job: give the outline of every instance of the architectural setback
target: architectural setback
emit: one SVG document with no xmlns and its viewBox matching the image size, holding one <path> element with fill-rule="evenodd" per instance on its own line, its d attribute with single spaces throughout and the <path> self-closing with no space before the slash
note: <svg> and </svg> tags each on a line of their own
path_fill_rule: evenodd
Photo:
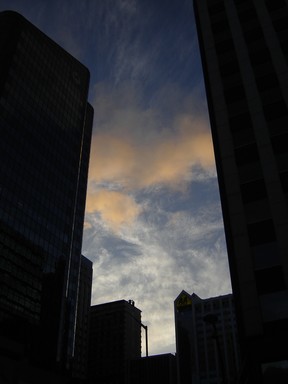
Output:
<svg viewBox="0 0 288 384">
<path fill-rule="evenodd" d="M 288 5 L 286 0 L 194 0 L 194 4 L 209 110 L 219 183 L 232 284 L 238 321 L 243 363 L 242 378 L 244 383 L 262 383 L 273 373 L 275 382 L 285 374 L 287 383 L 288 347 L 288 212 L 287 208 L 288 196 Z"/>
</svg>

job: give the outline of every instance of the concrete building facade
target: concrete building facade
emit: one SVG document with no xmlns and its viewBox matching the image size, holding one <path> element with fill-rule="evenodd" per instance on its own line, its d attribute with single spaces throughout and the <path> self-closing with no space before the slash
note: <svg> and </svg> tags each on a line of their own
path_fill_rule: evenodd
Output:
<svg viewBox="0 0 288 384">
<path fill-rule="evenodd" d="M 286 0 L 195 0 L 194 5 L 205 80 L 223 213 L 233 292 L 236 306 L 243 357 L 243 374 L 249 382 L 262 382 L 273 367 L 280 372 L 287 372 L 288 356 L 287 348 L 288 338 L 288 207 L 288 5 Z"/>
<path fill-rule="evenodd" d="M 178 380 L 178 384 L 217 384 L 221 382 L 228 384 L 235 383 L 238 377 L 240 369 L 240 360 L 238 335 L 233 298 L 232 294 L 225 295 L 206 299 L 202 299 L 194 293 L 191 295 L 183 290 L 174 302 L 175 318 L 176 340 L 176 349 Z"/>
</svg>

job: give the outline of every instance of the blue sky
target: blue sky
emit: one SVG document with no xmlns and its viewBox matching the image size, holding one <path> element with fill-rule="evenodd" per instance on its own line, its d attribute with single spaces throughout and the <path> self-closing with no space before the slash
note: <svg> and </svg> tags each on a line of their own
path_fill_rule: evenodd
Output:
<svg viewBox="0 0 288 384">
<path fill-rule="evenodd" d="M 142 321 L 148 325 L 150 354 L 175 352 L 173 301 L 183 289 L 190 293 L 194 292 L 202 298 L 230 293 L 231 289 L 215 167 L 193 11 L 192 0 L 33 0 L 1 0 L 0 10 L 11 9 L 19 12 L 89 68 L 91 76 L 89 100 L 95 111 L 83 245 L 83 254 L 94 262 L 94 270 L 92 304 L 123 299 L 133 299 L 142 313 Z"/>
</svg>

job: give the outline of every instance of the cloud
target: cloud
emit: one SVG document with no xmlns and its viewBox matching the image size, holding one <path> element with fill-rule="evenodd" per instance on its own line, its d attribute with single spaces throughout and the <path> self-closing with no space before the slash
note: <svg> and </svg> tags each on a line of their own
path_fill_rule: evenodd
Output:
<svg viewBox="0 0 288 384">
<path fill-rule="evenodd" d="M 165 351 L 173 352 L 175 347 L 173 302 L 182 289 L 195 293 L 204 298 L 226 293 L 231 291 L 226 253 L 220 209 L 217 199 L 206 203 L 206 207 L 196 211 L 198 201 L 191 205 L 191 212 L 181 211 L 167 211 L 167 207 L 162 205 L 161 197 L 154 195 L 145 205 L 143 212 L 134 219 L 133 227 L 122 226 L 116 235 L 110 233 L 100 216 L 93 214 L 89 215 L 90 219 L 94 221 L 94 238 L 83 252 L 93 261 L 94 274 L 93 289 L 93 304 L 114 300 L 131 299 L 135 300 L 137 306 L 142 312 L 142 322 L 148 325 L 150 348 L 150 353 L 159 353 Z M 167 194 L 171 194 L 171 201 L 176 194 L 167 190 Z M 162 217 L 160 225 L 158 217 Z M 175 209 L 177 204 L 174 198 Z M 190 201 L 189 196 L 185 198 Z"/>
<path fill-rule="evenodd" d="M 171 119 L 167 121 L 166 111 L 169 104 L 180 104 L 176 97 L 180 95 L 178 89 L 174 87 L 175 94 L 173 99 L 173 86 L 170 90 L 169 98 L 164 101 L 162 106 L 158 101 L 158 107 L 153 109 L 143 103 L 139 94 L 134 87 L 124 86 L 118 89 L 108 91 L 102 84 L 95 88 L 97 96 L 94 102 L 95 114 L 94 131 L 92 142 L 89 175 L 89 186 L 87 200 L 87 212 L 97 211 L 101 213 L 102 218 L 113 225 L 119 226 L 126 221 L 130 222 L 142 211 L 130 195 L 146 188 L 164 186 L 172 190 L 183 191 L 188 184 L 195 178 L 199 176 L 199 169 L 203 170 L 201 175 L 215 174 L 214 154 L 208 122 L 194 106 L 195 100 L 189 94 L 184 99 L 180 107 L 173 112 Z M 118 193 L 103 190 L 103 185 L 109 186 L 118 185 Z"/>
<path fill-rule="evenodd" d="M 131 223 L 140 212 L 140 207 L 135 203 L 134 198 L 116 191 L 103 190 L 99 190 L 88 194 L 88 198 L 86 206 L 86 211 L 88 215 L 91 212 L 99 212 L 103 220 L 110 224 L 112 229 L 118 229 L 121 224 L 126 223 Z"/>
<path fill-rule="evenodd" d="M 172 134 L 162 134 L 160 137 L 153 134 L 150 140 L 130 137 L 128 132 L 123 132 L 122 137 L 113 134 L 113 131 L 108 133 L 104 132 L 96 133 L 93 138 L 90 172 L 89 178 L 97 183 L 106 182 L 114 182 L 116 180 L 124 185 L 127 189 L 144 188 L 156 185 L 166 185 L 173 189 L 177 189 L 184 183 L 192 180 L 192 168 L 196 165 L 200 165 L 205 169 L 214 167 L 214 157 L 211 142 L 211 137 L 209 132 L 205 129 L 204 122 L 200 120 L 196 121 L 190 116 L 182 116 L 179 120 L 177 126 L 177 131 Z"/>
</svg>

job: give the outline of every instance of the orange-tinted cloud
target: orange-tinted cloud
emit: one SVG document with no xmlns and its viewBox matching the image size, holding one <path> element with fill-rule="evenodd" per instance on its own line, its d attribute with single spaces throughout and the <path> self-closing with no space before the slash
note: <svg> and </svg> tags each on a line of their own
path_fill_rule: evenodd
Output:
<svg viewBox="0 0 288 384">
<path fill-rule="evenodd" d="M 144 143 L 135 139 L 125 135 L 121 137 L 113 134 L 113 132 L 100 132 L 95 134 L 92 141 L 92 146 L 89 178 L 97 183 L 106 182 L 113 182 L 121 183 L 125 188 L 129 189 L 150 187 L 154 185 L 165 185 L 174 189 L 191 179 L 191 171 L 193 166 L 199 165 L 206 169 L 211 169 L 214 165 L 214 157 L 211 140 L 211 136 L 204 121 L 199 120 L 195 121 L 189 116 L 182 116 L 178 122 L 178 129 L 172 133 L 152 138 Z"/>
<path fill-rule="evenodd" d="M 133 221 L 136 216 L 140 213 L 140 208 L 135 202 L 133 198 L 128 195 L 115 191 L 104 190 L 100 190 L 95 192 L 89 193 L 87 197 L 86 212 L 89 213 L 95 211 L 100 213 L 103 220 L 110 225 L 113 229 L 117 230 L 123 223 L 129 223 Z"/>
<path fill-rule="evenodd" d="M 97 96 L 94 103 L 95 114 L 89 173 L 89 187 L 87 199 L 87 212 L 98 211 L 104 220 L 118 227 L 122 222 L 132 221 L 140 211 L 131 195 L 136 190 L 160 185 L 176 190 L 182 190 L 189 181 L 193 180 L 193 167 L 199 166 L 208 171 L 214 170 L 214 157 L 209 126 L 207 121 L 195 107 L 196 103 L 191 96 L 184 98 L 179 91 L 171 88 L 163 105 L 159 107 L 159 99 L 157 108 L 140 108 L 139 93 L 133 88 L 126 87 L 109 92 L 101 84 L 95 91 Z M 122 192 L 113 192 L 100 189 L 106 183 L 119 185 Z M 124 195 L 124 191 L 130 195 Z"/>
</svg>

